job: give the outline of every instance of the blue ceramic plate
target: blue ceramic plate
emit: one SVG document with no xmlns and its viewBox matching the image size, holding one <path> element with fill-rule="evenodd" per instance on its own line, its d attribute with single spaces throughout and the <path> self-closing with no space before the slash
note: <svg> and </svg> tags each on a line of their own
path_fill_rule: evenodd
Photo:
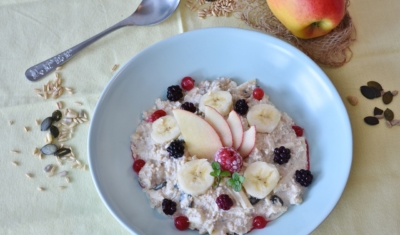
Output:
<svg viewBox="0 0 400 235">
<path fill-rule="evenodd" d="M 130 136 L 135 130 L 141 118 L 141 112 L 153 106 L 156 98 L 166 99 L 166 90 L 168 86 L 178 84 L 183 77 L 192 76 L 197 82 L 203 79 L 212 80 L 220 76 L 230 77 L 239 84 L 256 77 L 259 84 L 277 107 L 291 116 L 297 124 L 303 127 L 309 144 L 311 169 L 314 175 L 314 182 L 307 190 L 304 196 L 304 201 L 301 205 L 291 207 L 285 214 L 262 230 L 254 230 L 251 234 L 309 234 L 324 220 L 336 205 L 345 187 L 349 175 L 352 159 L 352 133 L 348 115 L 341 99 L 328 77 L 313 61 L 293 46 L 275 38 L 262 33 L 234 28 L 208 28 L 185 33 L 166 39 L 144 50 L 129 60 L 114 76 L 104 90 L 98 103 L 91 122 L 88 145 L 90 167 L 94 182 L 103 201 L 115 218 L 132 233 L 149 235 L 176 234 L 176 230 L 171 219 L 150 208 L 148 201 L 137 182 L 137 176 L 131 168 L 133 162 L 130 149 Z M 179 234 L 198 234 L 197 231 L 188 231 Z"/>
</svg>

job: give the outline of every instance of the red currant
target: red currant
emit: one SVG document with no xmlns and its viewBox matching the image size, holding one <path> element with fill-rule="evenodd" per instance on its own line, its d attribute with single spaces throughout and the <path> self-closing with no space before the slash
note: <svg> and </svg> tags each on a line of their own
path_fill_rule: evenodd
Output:
<svg viewBox="0 0 400 235">
<path fill-rule="evenodd" d="M 132 167 L 134 171 L 138 174 L 139 172 L 145 164 L 145 161 L 141 159 L 136 159 L 134 162 Z"/>
<path fill-rule="evenodd" d="M 186 77 L 184 77 L 181 82 L 181 85 L 183 89 L 188 91 L 192 89 L 194 86 L 195 80 L 192 78 L 188 76 Z"/>
<path fill-rule="evenodd" d="M 149 116 L 148 117 L 146 120 L 148 122 L 153 122 L 157 120 L 157 119 L 161 117 L 166 116 L 166 112 L 163 110 L 157 110 Z"/>
<path fill-rule="evenodd" d="M 294 125 L 293 127 L 292 125 L 292 128 L 295 132 L 297 137 L 299 137 L 303 136 L 303 130 L 304 132 L 303 128 L 299 127 L 301 126 Z"/>
<path fill-rule="evenodd" d="M 266 227 L 267 223 L 267 221 L 263 218 L 265 217 L 260 216 L 256 216 L 253 220 L 253 228 L 257 229 L 261 229 L 265 227 Z"/>
<path fill-rule="evenodd" d="M 179 230 L 181 231 L 185 230 L 189 227 L 190 223 L 187 217 L 185 216 L 179 216 L 175 218 L 174 223 L 175 227 Z"/>
<path fill-rule="evenodd" d="M 264 91 L 260 88 L 258 87 L 254 89 L 253 92 L 253 97 L 257 100 L 261 100 L 264 96 Z"/>
</svg>

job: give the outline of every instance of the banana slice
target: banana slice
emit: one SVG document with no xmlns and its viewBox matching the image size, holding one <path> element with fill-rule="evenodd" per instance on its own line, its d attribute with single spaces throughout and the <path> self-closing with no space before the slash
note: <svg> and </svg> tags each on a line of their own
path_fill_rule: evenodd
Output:
<svg viewBox="0 0 400 235">
<path fill-rule="evenodd" d="M 199 106 L 199 110 L 203 112 L 205 111 L 205 104 L 214 108 L 223 116 L 227 116 L 232 109 L 232 103 L 233 103 L 232 99 L 232 95 L 227 91 L 211 91 L 211 92 L 204 94 L 200 99 Z"/>
<path fill-rule="evenodd" d="M 205 159 L 199 159 L 193 160 L 188 162 L 183 165 L 181 169 L 177 173 L 177 177 L 179 188 L 189 195 L 196 196 L 202 194 L 206 192 L 208 188 L 212 186 L 214 181 L 214 177 L 209 174 L 213 171 L 211 164 Z"/>
<path fill-rule="evenodd" d="M 279 172 L 275 166 L 271 164 L 265 162 L 257 161 L 259 162 L 254 162 L 249 165 L 245 171 L 244 174 L 245 179 L 243 183 L 243 187 L 245 188 L 247 193 L 252 196 L 260 199 L 264 198 L 274 189 L 278 182 L 280 178 Z"/>
<path fill-rule="evenodd" d="M 247 114 L 247 119 L 250 125 L 252 125 L 256 126 L 257 132 L 266 133 L 271 133 L 276 127 L 280 121 L 281 117 L 281 112 L 274 107 L 274 106 L 267 104 L 257 104 L 250 108 Z"/>
<path fill-rule="evenodd" d="M 171 115 L 167 115 L 158 119 L 152 123 L 152 129 L 151 136 L 153 140 L 157 143 L 164 143 L 168 141 L 172 140 L 178 137 L 181 133 L 175 117 Z"/>
</svg>

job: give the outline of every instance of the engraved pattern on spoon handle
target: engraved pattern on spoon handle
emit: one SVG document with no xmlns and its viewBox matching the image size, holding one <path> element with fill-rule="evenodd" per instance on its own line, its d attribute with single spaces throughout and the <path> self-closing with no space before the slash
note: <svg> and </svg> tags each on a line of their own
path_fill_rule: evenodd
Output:
<svg viewBox="0 0 400 235">
<path fill-rule="evenodd" d="M 33 81 L 37 81 L 41 79 L 57 68 L 65 63 L 73 57 L 83 49 L 85 48 L 102 37 L 115 30 L 128 25 L 127 19 L 122 21 L 95 35 L 90 38 L 71 48 L 53 57 L 38 64 L 33 66 L 26 70 L 25 75 L 28 80 Z"/>
</svg>

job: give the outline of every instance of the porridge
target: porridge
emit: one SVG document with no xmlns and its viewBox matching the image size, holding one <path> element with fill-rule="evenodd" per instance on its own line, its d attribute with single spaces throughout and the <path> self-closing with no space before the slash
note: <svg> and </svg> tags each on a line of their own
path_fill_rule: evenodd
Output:
<svg viewBox="0 0 400 235">
<path fill-rule="evenodd" d="M 276 219 L 289 209 L 291 205 L 301 204 L 303 193 L 312 181 L 313 177 L 309 170 L 309 164 L 307 144 L 302 131 L 286 113 L 280 111 L 269 101 L 269 97 L 256 84 L 256 80 L 251 80 L 239 85 L 229 78 L 218 78 L 213 81 L 202 81 L 195 85 L 193 78 L 185 77 L 180 86 L 169 86 L 166 100 L 156 99 L 154 108 L 143 112 L 143 120 L 138 126 L 135 133 L 131 135 L 131 148 L 134 159 L 133 169 L 138 173 L 138 180 L 149 200 L 150 206 L 173 218 L 177 230 L 196 229 L 201 234 L 244 234 L 254 229 L 265 227 L 268 222 Z"/>
</svg>

